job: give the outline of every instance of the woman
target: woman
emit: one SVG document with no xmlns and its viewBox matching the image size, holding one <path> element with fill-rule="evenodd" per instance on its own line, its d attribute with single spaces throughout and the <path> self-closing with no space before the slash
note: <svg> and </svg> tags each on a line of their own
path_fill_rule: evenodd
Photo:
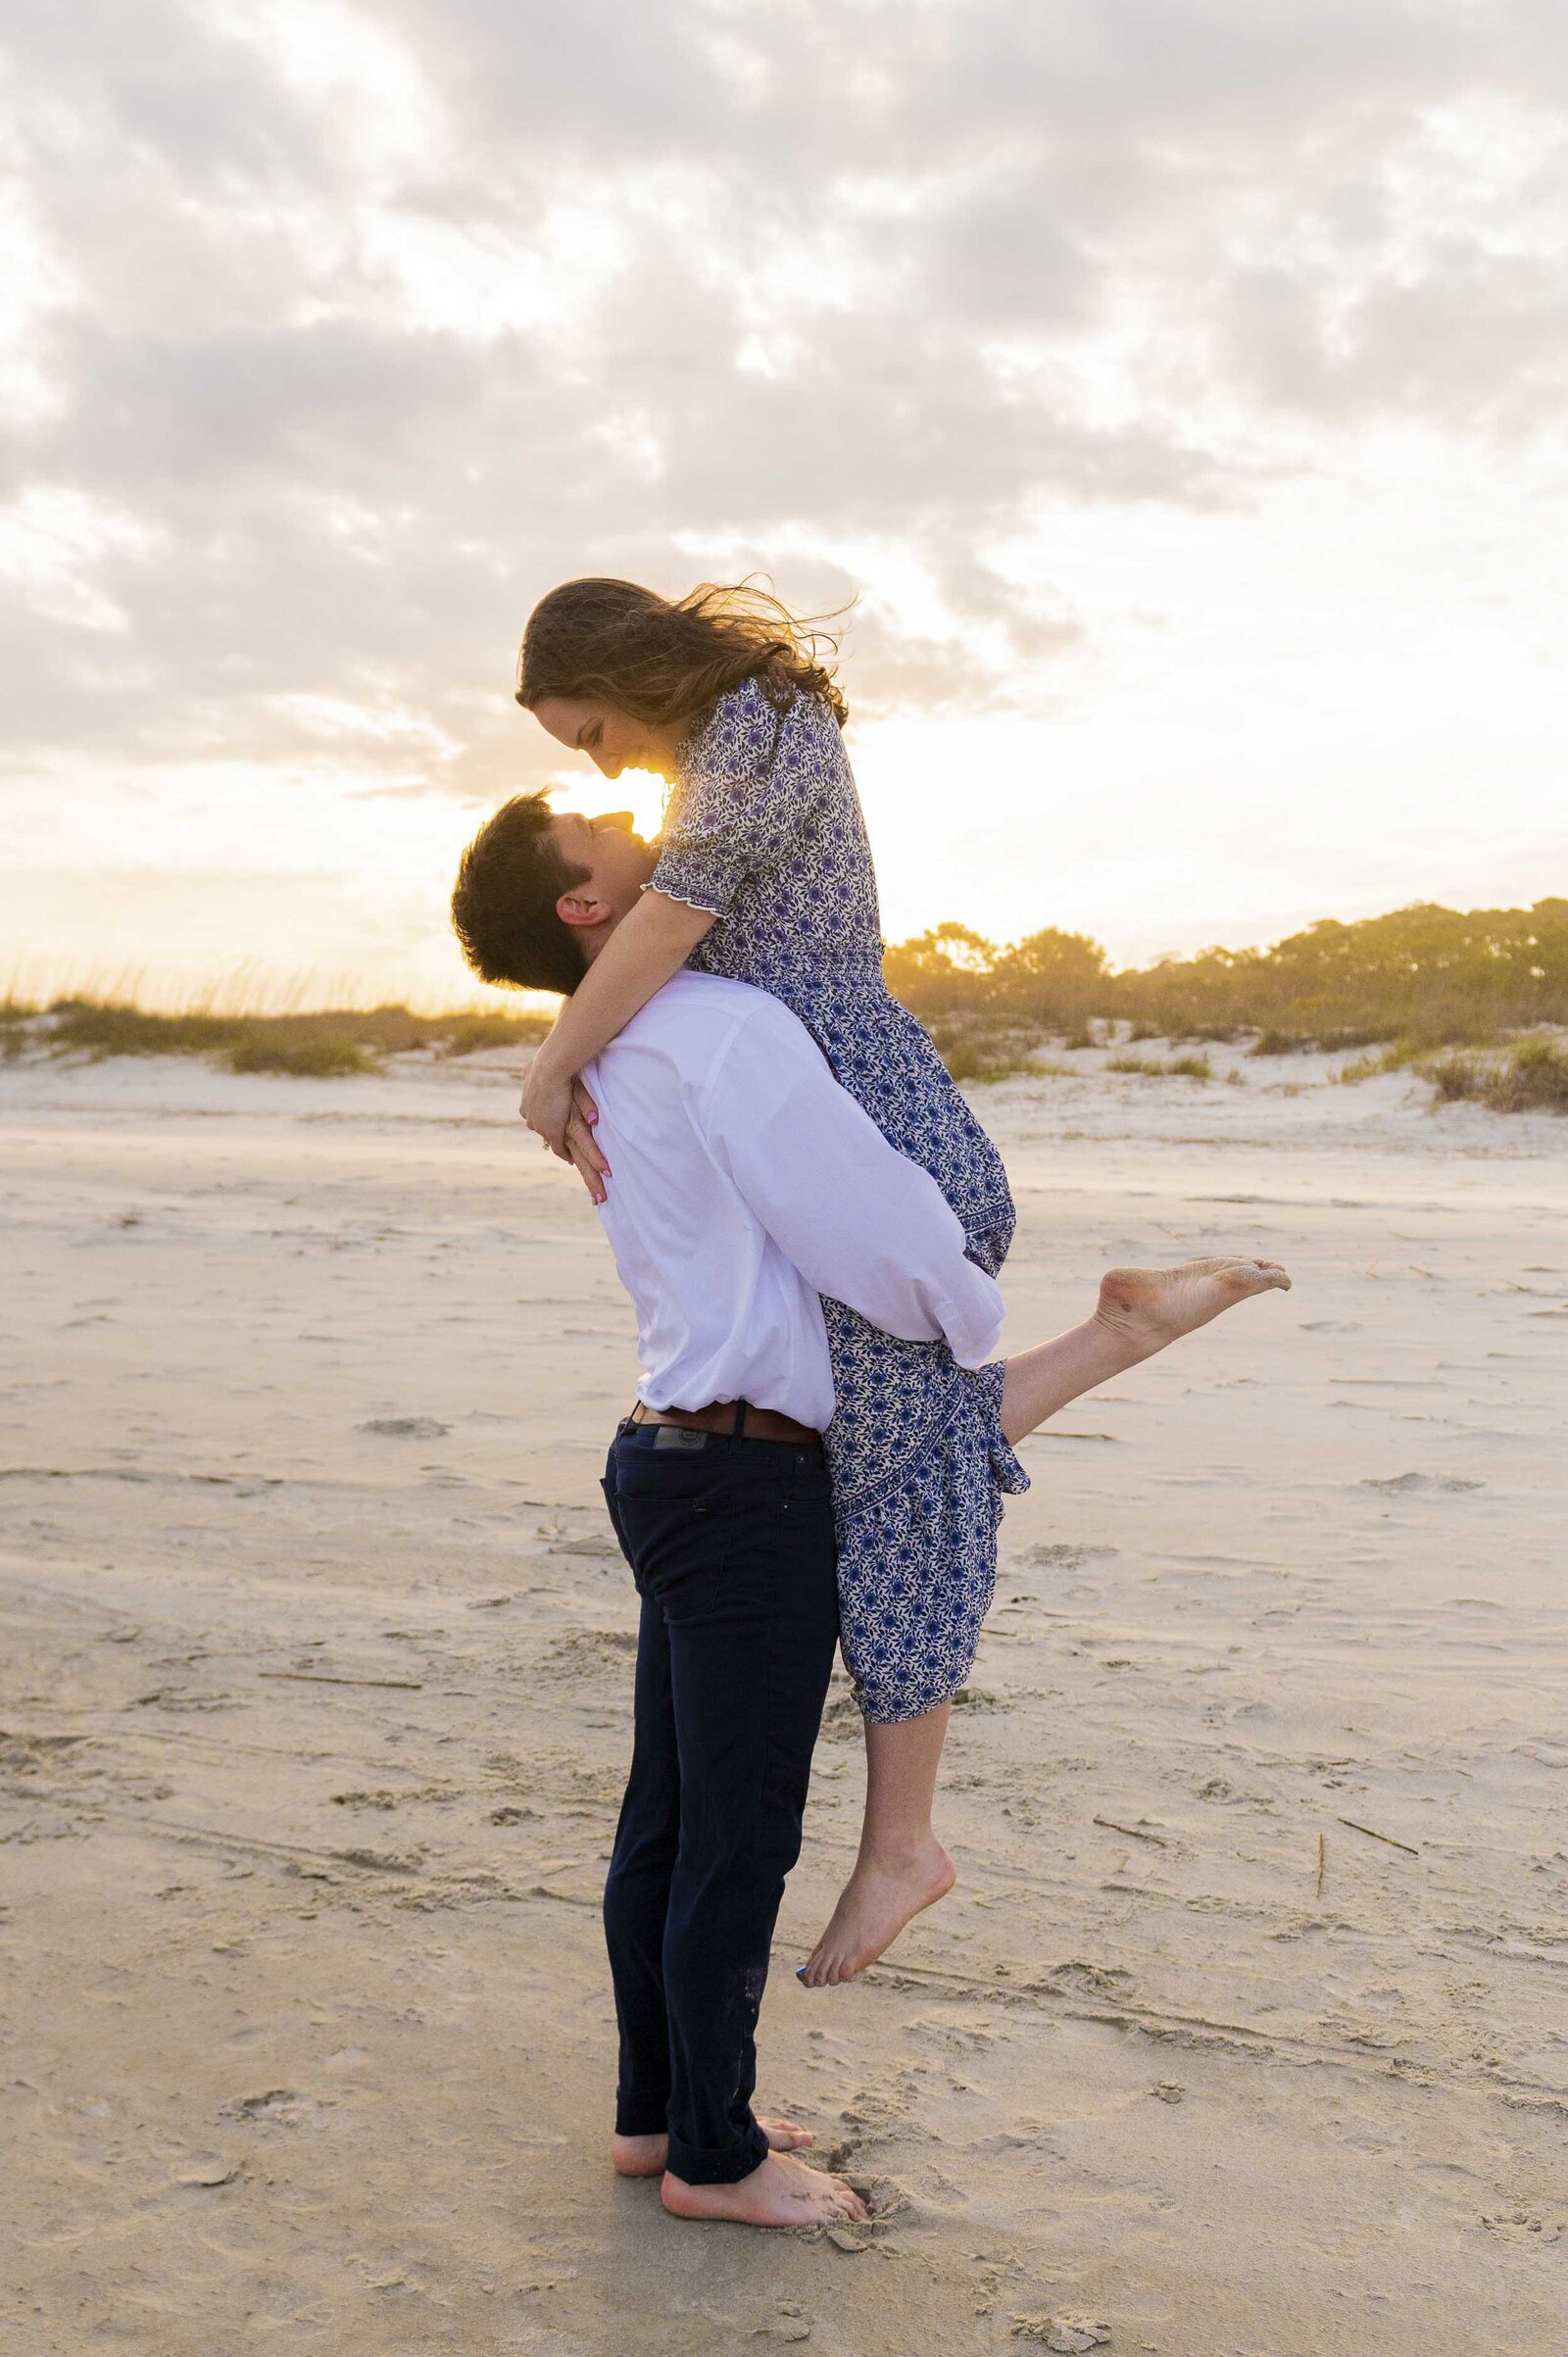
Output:
<svg viewBox="0 0 1568 2357">
<path fill-rule="evenodd" d="M 705 586 L 673 603 L 626 581 L 591 578 L 564 583 L 542 600 L 529 620 L 519 656 L 515 697 L 562 745 L 587 752 L 608 778 L 630 766 L 654 769 L 673 785 L 653 884 L 567 1001 L 528 1073 L 522 1116 L 558 1154 L 567 1154 L 577 1073 L 682 964 L 751 982 L 782 999 L 811 1031 L 838 1079 L 903 1154 L 932 1174 L 964 1227 L 970 1258 L 994 1275 L 1007 1252 L 1015 1216 L 1003 1163 L 916 1020 L 888 993 L 870 846 L 841 734 L 848 708 L 821 655 L 834 647 L 760 590 Z M 812 1987 L 850 1978 L 880 1953 L 913 1914 L 951 1889 L 955 1869 L 930 1827 L 935 1779 L 953 1698 L 967 1677 L 993 1591 L 1002 1494 L 1028 1486 L 1001 1426 L 1004 1363 L 965 1372 L 942 1345 L 903 1343 L 826 1301 L 837 1406 L 828 1439 L 838 1531 L 843 1650 L 867 1726 L 867 1805 L 858 1862 L 803 1978 Z"/>
</svg>

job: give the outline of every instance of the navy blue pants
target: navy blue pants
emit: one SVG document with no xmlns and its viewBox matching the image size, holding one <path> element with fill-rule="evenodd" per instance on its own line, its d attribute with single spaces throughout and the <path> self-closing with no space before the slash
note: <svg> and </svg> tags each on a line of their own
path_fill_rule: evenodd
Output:
<svg viewBox="0 0 1568 2357">
<path fill-rule="evenodd" d="M 668 2135 L 668 2168 L 686 2183 L 735 2183 L 759 2166 L 768 2147 L 750 2106 L 756 2079 L 755 2032 L 785 1878 L 798 1857 L 810 1766 L 838 1633 L 836 1556 L 829 1478 L 819 1449 L 623 1422 L 612 1447 L 604 1486 L 612 1518 L 641 1597 L 633 1757 L 606 1888 L 604 1916 L 620 2036 L 616 2133 Z"/>
</svg>

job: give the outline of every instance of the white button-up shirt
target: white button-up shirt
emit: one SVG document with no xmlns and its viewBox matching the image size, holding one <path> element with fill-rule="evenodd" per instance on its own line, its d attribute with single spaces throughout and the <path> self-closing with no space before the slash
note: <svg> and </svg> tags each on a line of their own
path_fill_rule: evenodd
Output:
<svg viewBox="0 0 1568 2357">
<path fill-rule="evenodd" d="M 583 1076 L 601 1110 L 596 1135 L 612 1170 L 600 1215 L 637 1314 L 642 1366 L 638 1395 L 651 1407 L 696 1408 L 740 1398 L 820 1431 L 831 1421 L 835 1398 L 820 1295 L 845 1302 L 881 1329 L 908 1341 L 946 1341 L 959 1364 L 975 1368 L 996 1350 L 1004 1309 L 997 1283 L 965 1257 L 963 1229 L 931 1177 L 901 1155 L 837 1081 L 806 1027 L 776 999 L 744 983 L 683 970 L 664 986 L 586 1068 Z"/>
</svg>

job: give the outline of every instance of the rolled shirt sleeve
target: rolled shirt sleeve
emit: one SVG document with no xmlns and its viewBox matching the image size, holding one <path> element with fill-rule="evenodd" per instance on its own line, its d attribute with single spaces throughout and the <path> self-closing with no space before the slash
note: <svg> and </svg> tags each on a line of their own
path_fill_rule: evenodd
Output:
<svg viewBox="0 0 1568 2357">
<path fill-rule="evenodd" d="M 740 1024 L 708 1078 L 703 1118 L 708 1137 L 755 1216 L 814 1290 L 844 1303 L 889 1334 L 909 1341 L 945 1341 L 958 1364 L 975 1369 L 993 1355 L 1000 1337 L 1004 1305 L 995 1281 L 966 1257 L 963 1227 L 930 1175 L 899 1154 L 837 1081 L 805 1027 L 777 1002 L 771 1001 Z"/>
<path fill-rule="evenodd" d="M 660 857 L 648 887 L 722 917 L 749 877 L 777 859 L 800 832 L 821 788 L 821 762 L 811 758 L 810 731 L 838 726 L 827 708 L 802 693 L 787 712 L 774 706 L 754 679 L 722 698 L 699 732 L 688 763 L 683 767 L 659 843 Z"/>
</svg>

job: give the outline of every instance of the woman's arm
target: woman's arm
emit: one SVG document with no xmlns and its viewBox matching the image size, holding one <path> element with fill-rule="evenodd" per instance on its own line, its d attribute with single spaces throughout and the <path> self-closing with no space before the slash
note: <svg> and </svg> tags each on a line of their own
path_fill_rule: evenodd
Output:
<svg viewBox="0 0 1568 2357">
<path fill-rule="evenodd" d="M 611 935 L 561 1012 L 530 1065 L 520 1105 L 522 1118 L 562 1159 L 575 1159 L 567 1151 L 566 1134 L 572 1111 L 572 1084 L 582 1067 L 632 1018 L 675 972 L 714 922 L 716 912 L 689 906 L 652 887 Z"/>
</svg>

